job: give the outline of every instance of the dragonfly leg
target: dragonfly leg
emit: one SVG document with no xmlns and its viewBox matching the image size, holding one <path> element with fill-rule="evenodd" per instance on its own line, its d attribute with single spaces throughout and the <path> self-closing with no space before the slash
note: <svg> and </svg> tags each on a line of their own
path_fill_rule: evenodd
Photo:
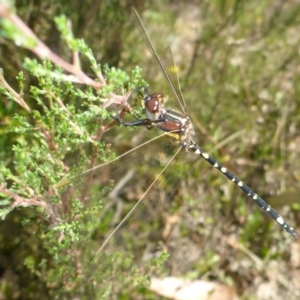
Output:
<svg viewBox="0 0 300 300">
<path fill-rule="evenodd" d="M 144 97 L 145 95 L 149 95 L 149 94 L 148 90 L 146 86 L 139 86 L 141 87 L 137 87 L 134 91 L 138 92 L 140 95 Z M 143 93 L 140 92 L 140 90 L 143 90 Z"/>
<path fill-rule="evenodd" d="M 159 124 L 165 122 L 165 119 L 161 119 L 151 120 L 147 118 L 143 119 L 137 119 L 136 121 L 128 122 L 124 122 L 119 113 L 117 110 L 116 106 L 114 106 L 116 113 L 116 115 L 115 116 L 111 115 L 110 116 L 115 120 L 125 127 L 138 126 L 143 126 L 150 130 L 153 125 Z"/>
</svg>

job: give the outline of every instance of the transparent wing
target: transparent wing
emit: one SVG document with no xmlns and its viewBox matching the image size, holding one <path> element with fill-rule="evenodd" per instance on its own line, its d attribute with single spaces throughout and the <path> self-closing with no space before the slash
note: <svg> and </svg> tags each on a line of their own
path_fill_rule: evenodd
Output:
<svg viewBox="0 0 300 300">
<path fill-rule="evenodd" d="M 157 138 L 123 154 L 111 161 L 100 165 L 75 177 L 72 183 L 64 187 L 60 194 L 61 199 L 68 199 L 61 202 L 70 204 L 85 203 L 76 216 L 71 216 L 66 212 L 60 216 L 63 224 L 64 219 L 81 220 L 82 230 L 87 230 L 87 240 L 78 242 L 78 253 L 74 253 L 74 261 L 81 267 L 80 271 L 81 277 L 84 281 L 82 294 L 87 294 L 87 288 L 96 289 L 93 291 L 100 294 L 110 293 L 112 288 L 114 294 L 119 295 L 128 292 L 127 288 L 132 287 L 133 283 L 128 274 L 141 275 L 145 272 L 154 274 L 150 262 L 158 258 L 162 253 L 164 223 L 171 205 L 171 201 L 177 189 L 184 165 L 182 164 L 185 153 L 178 145 L 164 135 Z M 84 214 L 90 216 L 85 221 Z M 145 134 L 148 135 L 148 130 L 144 129 Z M 90 211 L 94 211 L 91 219 Z M 92 237 L 88 235 L 92 230 Z M 80 289 L 80 281 L 77 289 Z M 135 272 L 131 271 L 135 268 Z"/>
<path fill-rule="evenodd" d="M 178 75 L 179 69 L 175 62 L 174 57 L 172 51 L 170 47 L 165 48 L 164 59 L 164 66 L 167 73 L 172 86 L 174 87 L 176 95 L 177 95 L 177 99 L 179 102 L 184 113 L 187 113 L 186 108 L 186 106 L 183 95 L 181 90 L 180 83 Z"/>
<path fill-rule="evenodd" d="M 166 69 L 160 58 L 157 53 L 151 40 L 138 14 L 134 8 L 132 8 L 132 17 L 135 23 L 137 29 L 140 35 L 143 39 L 146 45 L 152 56 L 155 60 L 159 66 L 167 81 L 171 89 L 174 96 L 177 100 L 183 112 L 185 112 L 185 105 L 183 97 L 180 88 L 177 73 L 177 68 L 174 62 L 173 56 L 170 48 L 166 48 L 166 58 L 167 66 L 170 67 L 170 70 Z"/>
</svg>

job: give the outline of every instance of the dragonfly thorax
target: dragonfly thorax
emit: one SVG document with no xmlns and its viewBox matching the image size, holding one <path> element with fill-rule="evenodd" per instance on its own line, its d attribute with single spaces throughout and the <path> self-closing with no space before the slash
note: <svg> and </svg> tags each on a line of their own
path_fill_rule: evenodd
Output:
<svg viewBox="0 0 300 300">
<path fill-rule="evenodd" d="M 146 94 L 143 100 L 146 114 L 151 121 L 155 121 L 155 123 L 159 130 L 164 132 L 176 142 L 181 144 L 184 148 L 185 146 L 190 144 L 191 138 L 194 133 L 192 125 L 188 116 L 184 114 L 179 113 L 172 110 L 166 110 L 164 107 L 165 100 L 164 93 L 156 92 L 151 94 Z"/>
<path fill-rule="evenodd" d="M 168 136 L 172 138 L 175 142 L 180 143 L 182 147 L 185 147 L 190 144 L 190 142 L 194 133 L 193 127 L 188 116 L 186 115 L 181 114 L 171 110 L 163 110 L 160 115 L 160 119 L 164 120 L 163 122 L 159 123 L 158 123 L 157 127 L 162 131 L 167 133 Z"/>
</svg>

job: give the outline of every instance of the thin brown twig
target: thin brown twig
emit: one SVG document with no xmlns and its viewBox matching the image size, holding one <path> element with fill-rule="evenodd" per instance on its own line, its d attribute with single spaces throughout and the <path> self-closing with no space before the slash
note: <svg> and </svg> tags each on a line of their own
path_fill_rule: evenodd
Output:
<svg viewBox="0 0 300 300">
<path fill-rule="evenodd" d="M 88 175 L 86 180 L 85 182 L 85 186 L 81 196 L 81 200 L 83 204 L 84 203 L 86 199 L 91 186 L 92 180 L 94 175 L 94 171 L 91 171 Z M 89 167 L 91 169 L 93 169 L 97 160 L 98 148 L 97 146 L 93 146 L 92 154 L 92 158 L 90 162 Z M 101 126 L 99 126 L 99 128 L 95 137 L 95 140 L 101 140 L 101 139 L 103 132 L 103 127 Z"/>
<path fill-rule="evenodd" d="M 47 206 L 45 202 L 41 201 L 37 201 L 36 199 L 32 198 L 25 198 L 20 196 L 16 194 L 10 190 L 4 187 L 4 185 L 0 184 L 0 192 L 1 192 L 7 195 L 16 201 L 12 204 L 12 208 L 14 208 L 18 206 L 33 206 L 31 205 L 45 207 Z"/>
<path fill-rule="evenodd" d="M 57 55 L 40 40 L 32 31 L 12 10 L 7 3 L 0 3 L 0 17 L 8 20 L 19 30 L 20 30 L 25 37 L 34 42 L 29 45 L 22 45 L 34 53 L 41 58 L 45 58 L 49 60 L 58 66 L 72 74 L 77 78 L 80 83 L 86 84 L 94 87 L 98 89 L 102 88 L 103 84 L 95 81 L 89 77 L 79 68 L 78 64 L 71 64 L 67 62 Z M 70 77 L 69 79 L 75 79 Z"/>
<path fill-rule="evenodd" d="M 59 219 L 56 215 L 54 211 L 52 210 L 52 206 L 50 205 L 45 201 L 40 201 L 33 197 L 34 198 L 26 198 L 22 197 L 8 189 L 2 184 L 0 184 L 0 192 L 7 195 L 8 196 L 14 200 L 14 202 L 11 206 L 12 209 L 22 206 L 24 207 L 33 206 L 38 206 L 44 208 L 47 213 L 52 221 L 53 223 L 58 221 Z"/>
<path fill-rule="evenodd" d="M 105 79 L 102 74 L 100 70 L 95 72 L 100 82 L 98 82 L 89 77 L 81 70 L 80 65 L 80 61 L 79 56 L 77 52 L 73 52 L 73 65 L 67 62 L 57 55 L 38 38 L 32 31 L 14 12 L 10 7 L 8 3 L 0 3 L 0 17 L 9 20 L 27 39 L 33 42 L 28 45 L 22 45 L 34 53 L 41 58 L 45 58 L 49 60 L 66 71 L 72 74 L 58 74 L 51 72 L 52 78 L 63 80 L 70 82 L 79 83 L 85 84 L 93 87 L 97 89 L 101 89 L 106 83 Z M 127 100 L 127 96 L 122 96 L 111 93 L 109 98 L 104 105 L 104 108 L 112 104 L 120 104 L 128 106 Z M 26 110 L 30 111 L 26 103 L 19 100 L 20 105 L 26 109 Z M 16 99 L 18 96 L 16 94 Z"/>
<path fill-rule="evenodd" d="M 71 119 L 72 115 L 63 102 L 60 98 L 55 96 L 56 95 L 51 92 L 48 93 L 55 99 L 57 103 L 67 114 L 69 118 L 68 121 L 71 124 L 75 131 L 79 136 L 83 136 L 84 133 L 83 132 L 80 127 L 75 124 Z M 92 143 L 93 143 L 93 140 L 89 137 L 88 136 L 88 141 Z"/>
<path fill-rule="evenodd" d="M 103 104 L 104 109 L 105 108 L 113 104 L 123 104 L 122 109 L 118 114 L 122 118 L 124 115 L 132 110 L 130 105 L 128 104 L 128 100 L 131 94 L 131 93 L 129 90 L 124 96 L 120 96 L 113 94 L 111 94 L 109 99 Z M 108 124 L 102 127 L 102 133 L 106 132 L 107 131 L 118 123 L 117 122 L 116 119 Z"/>
<path fill-rule="evenodd" d="M 106 83 L 105 79 L 102 74 L 100 70 L 95 72 L 100 82 L 98 82 L 87 76 L 80 68 L 80 61 L 79 57 L 78 52 L 73 52 L 73 65 L 67 62 L 57 55 L 40 40 L 32 31 L 12 10 L 7 3 L 0 3 L 0 17 L 9 20 L 27 39 L 34 41 L 29 45 L 22 45 L 34 53 L 41 58 L 45 58 L 49 60 L 66 71 L 72 74 L 58 74 L 51 72 L 52 78 L 68 81 L 68 82 L 79 83 L 85 84 L 93 87 L 97 89 L 101 89 Z M 112 104 L 120 104 L 128 106 L 127 100 L 127 96 L 122 96 L 111 93 L 109 98 L 105 104 L 104 103 L 104 108 Z M 29 109 L 25 102 L 18 102 L 28 110 Z"/>
<path fill-rule="evenodd" d="M 113 93 L 110 93 L 109 98 L 104 102 L 103 107 L 105 108 L 113 104 L 121 104 L 129 110 L 130 110 L 129 105 L 127 101 L 131 93 L 132 92 L 128 92 L 123 96 L 117 95 Z"/>
<path fill-rule="evenodd" d="M 29 107 L 21 96 L 12 88 L 11 87 L 5 80 L 2 74 L 2 72 L 0 72 L 0 82 L 1 82 L 3 87 L 9 92 L 12 97 L 12 99 L 16 102 L 27 111 L 29 112 L 31 111 Z"/>
<path fill-rule="evenodd" d="M 5 2 L 0 4 L 0 17 L 9 21 L 15 26 L 30 43 L 24 43 L 22 46 L 30 50 L 40 58 L 47 59 L 71 74 L 58 74 L 54 72 L 50 73 L 53 79 L 54 78 L 71 82 L 86 84 L 100 90 L 107 83 L 100 70 L 95 71 L 100 82 L 95 81 L 86 75 L 80 68 L 80 61 L 78 52 L 73 51 L 73 63 L 71 64 L 61 58 L 57 55 L 40 40 L 32 31 L 17 15 L 10 7 L 8 3 Z M 2 185 L 0 185 L 0 191 L 11 197 L 14 201 L 11 207 L 14 208 L 20 206 L 39 206 L 44 207 L 52 218 L 56 219 L 55 214 L 46 201 L 38 201 L 35 197 L 31 198 L 25 198 L 16 194 Z M 130 95 L 129 91 L 123 96 L 117 95 L 111 92 L 103 107 L 106 107 L 112 104 L 118 104 L 123 105 L 121 116 L 131 109 L 127 101 Z M 22 97 L 9 86 L 0 73 L 0 80 L 2 84 L 11 95 L 14 100 L 21 106 L 29 112 L 32 112 Z M 57 145 L 53 141 L 52 134 L 44 128 L 42 124 L 38 124 L 38 127 L 49 144 L 49 148 L 57 150 Z M 96 136 L 89 139 L 90 142 L 101 139 L 102 134 L 116 123 L 112 121 L 111 126 L 100 126 Z M 69 117 L 70 113 L 61 100 L 52 94 L 51 96 L 55 98 L 58 104 L 66 111 Z M 92 167 L 95 163 L 97 158 L 97 149 L 95 147 L 91 163 Z M 70 121 L 74 129 L 79 135 L 83 134 L 80 128 Z M 89 177 L 87 181 L 87 191 L 92 178 L 93 177 Z"/>
<path fill-rule="evenodd" d="M 57 144 L 54 143 L 53 136 L 50 132 L 49 130 L 45 129 L 45 128 L 38 120 L 37 124 L 38 122 L 37 126 L 41 131 L 46 141 L 48 141 L 48 148 L 49 150 L 53 150 L 57 151 L 58 149 Z"/>
<path fill-rule="evenodd" d="M 94 138 L 96 141 L 101 140 L 103 133 L 107 131 L 117 123 L 118 122 L 114 120 L 114 121 L 105 126 L 100 126 Z M 95 172 L 91 171 L 87 177 L 85 187 L 81 197 L 82 201 L 83 202 L 84 202 L 87 196 L 92 180 L 94 173 Z M 89 168 L 92 170 L 93 169 L 97 160 L 97 156 L 98 152 L 97 147 L 94 146 L 92 157 Z M 130 107 L 127 108 L 123 107 L 119 115 L 122 117 L 125 113 L 127 113 L 130 108 Z M 127 92 L 122 98 L 126 100 L 122 101 L 127 103 L 127 99 L 129 98 L 131 93 Z M 112 94 L 113 96 L 117 96 L 118 95 Z M 119 97 L 121 98 L 122 97 L 118 96 Z"/>
</svg>

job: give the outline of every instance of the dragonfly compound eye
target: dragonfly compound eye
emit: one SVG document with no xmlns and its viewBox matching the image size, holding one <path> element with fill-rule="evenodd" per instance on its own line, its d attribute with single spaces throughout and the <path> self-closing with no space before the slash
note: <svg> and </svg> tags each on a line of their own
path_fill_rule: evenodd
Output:
<svg viewBox="0 0 300 300">
<path fill-rule="evenodd" d="M 146 97 L 144 101 L 145 101 L 145 106 L 148 111 L 148 112 L 153 113 L 158 113 L 163 106 L 164 102 L 164 95 L 161 93 L 154 93 L 149 96 Z"/>
</svg>

